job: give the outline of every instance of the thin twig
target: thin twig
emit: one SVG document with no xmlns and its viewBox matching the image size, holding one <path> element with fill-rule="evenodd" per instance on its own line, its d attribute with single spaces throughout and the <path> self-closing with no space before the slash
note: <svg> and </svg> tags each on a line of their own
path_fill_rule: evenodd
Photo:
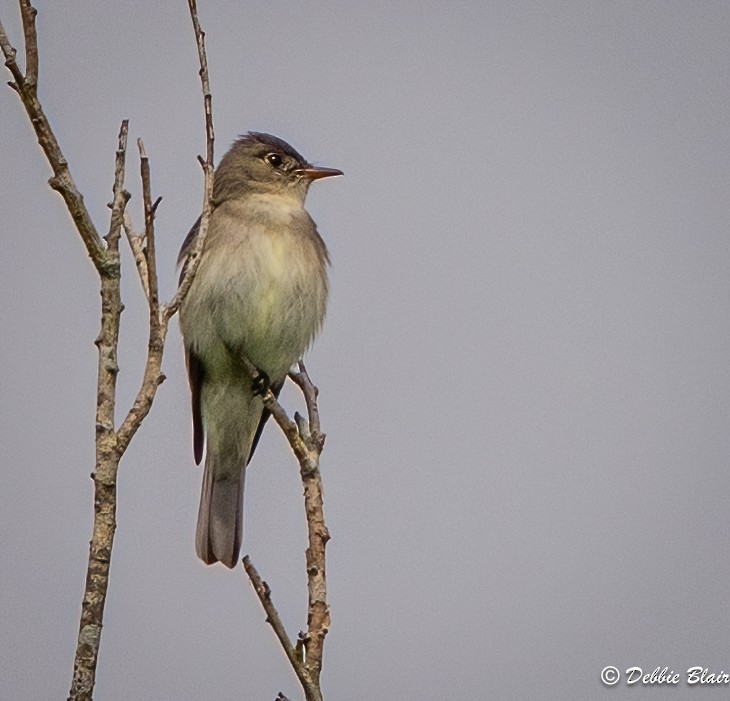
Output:
<svg viewBox="0 0 730 701">
<path fill-rule="evenodd" d="M 134 230 L 131 218 L 128 211 L 124 211 L 123 226 L 135 263 L 146 298 L 149 302 L 149 288 L 146 253 L 144 246 L 144 235 L 138 235 Z"/>
<path fill-rule="evenodd" d="M 33 8 L 28 0 L 20 0 L 20 5 L 22 20 L 24 31 L 24 37 L 26 61 L 25 70 L 25 80 L 28 85 L 35 87 L 38 82 L 38 51 L 36 37 L 35 21 L 37 14 L 37 10 Z"/>
<path fill-rule="evenodd" d="M 120 447 L 124 450 L 150 409 L 158 386 L 166 379 L 161 370 L 162 357 L 169 321 L 177 311 L 195 276 L 203 246 L 212 209 L 213 179 L 213 155 L 214 135 L 212 117 L 212 105 L 203 33 L 198 18 L 195 0 L 188 1 L 197 44 L 203 93 L 206 124 L 206 161 L 200 159 L 204 174 L 204 199 L 199 231 L 193 251 L 189 257 L 185 272 L 176 293 L 170 302 L 159 306 L 157 321 L 153 321 L 153 300 L 156 300 L 157 293 L 152 284 L 154 278 L 156 287 L 156 274 L 148 270 L 154 257 L 154 234 L 152 230 L 152 254 L 150 250 L 150 230 L 148 226 L 148 210 L 152 219 L 159 200 L 151 204 L 151 194 L 146 198 L 145 213 L 146 265 L 151 324 L 148 348 L 148 356 L 143 382 L 132 407 L 119 428 L 118 437 Z M 144 266 L 138 263 L 141 276 Z M 153 333 L 153 326 L 157 326 L 157 333 Z"/>
<path fill-rule="evenodd" d="M 272 625 L 301 684 L 307 701 L 322 701 L 320 682 L 322 666 L 324 640 L 330 625 L 329 607 L 327 602 L 325 556 L 325 548 L 330 537 L 324 521 L 322 484 L 319 468 L 319 458 L 324 442 L 324 435 L 320 433 L 317 399 L 318 391 L 309 378 L 304 364 L 299 362 L 299 372 L 289 374 L 303 392 L 308 410 L 308 421 L 298 416 L 292 421 L 269 389 L 264 395 L 263 402 L 287 437 L 300 465 L 300 473 L 303 485 L 308 534 L 308 546 L 306 552 L 306 564 L 308 587 L 307 631 L 301 633 L 294 649 L 273 604 L 268 587 L 263 583 L 248 557 L 244 557 L 244 567 L 259 597 L 267 615 L 267 621 Z M 246 360 L 244 361 L 252 376 L 256 369 Z"/>
<path fill-rule="evenodd" d="M 205 46 L 205 34 L 201 28 L 197 12 L 196 0 L 188 0 L 189 8 L 197 45 L 200 68 L 199 72 L 204 99 L 204 105 L 206 132 L 206 159 L 198 158 L 204 173 L 204 193 L 202 213 L 195 242 L 186 262 L 185 271 L 180 281 L 177 292 L 169 304 L 165 305 L 162 310 L 163 315 L 169 319 L 177 312 L 191 285 L 196 274 L 207 233 L 210 216 L 213 209 L 214 151 L 214 133 L 212 111 L 212 99 Z"/>
<path fill-rule="evenodd" d="M 145 245 L 142 251 L 144 262 L 137 265 L 148 300 L 149 314 L 149 329 L 147 358 L 142 383 L 133 404 L 119 428 L 117 435 L 120 451 L 124 451 L 150 410 L 158 388 L 166 378 L 161 371 L 164 349 L 169 320 L 161 312 L 158 294 L 158 278 L 156 268 L 156 256 L 154 218 L 161 197 L 152 203 L 150 170 L 149 161 L 142 140 L 138 139 L 138 147 L 140 155 L 140 174 L 142 186 L 145 228 L 144 237 Z M 130 242 L 135 256 L 135 245 Z M 138 236 L 135 243 L 141 243 Z"/>
<path fill-rule="evenodd" d="M 293 372 L 289 373 L 289 377 L 298 385 L 304 396 L 307 408 L 309 423 L 309 429 L 312 440 L 318 444 L 320 452 L 323 448 L 325 437 L 320 430 L 320 418 L 317 404 L 318 388 L 312 384 L 302 360 L 298 362 L 299 368 L 299 372 Z"/>
<path fill-rule="evenodd" d="M 272 627 L 281 645 L 295 672 L 298 677 L 302 669 L 301 662 L 280 618 L 271 598 L 271 592 L 267 583 L 263 581 L 252 563 L 248 555 L 243 558 L 243 565 L 250 579 L 256 593 L 267 615 L 267 621 Z M 300 681 L 303 685 L 307 680 L 300 677 Z"/>
<path fill-rule="evenodd" d="M 108 243 L 116 237 L 118 237 L 126 215 L 126 206 L 131 196 L 124 188 L 125 162 L 127 146 L 128 130 L 128 119 L 122 121 L 115 161 L 115 178 L 113 188 L 113 200 L 111 204 L 111 212 L 109 231 L 105 238 Z"/>
<path fill-rule="evenodd" d="M 206 51 L 205 46 L 205 34 L 201 27 L 198 16 L 197 9 L 196 0 L 188 0 L 189 7 L 197 44 L 200 69 L 199 73 L 203 90 L 206 132 L 206 163 L 212 167 L 214 154 L 213 149 L 215 137 L 214 132 L 212 114 L 212 97 L 210 85 Z"/>
<path fill-rule="evenodd" d="M 148 349 L 148 356 L 143 383 L 132 407 L 119 428 L 118 435 L 120 446 L 124 449 L 137 430 L 150 409 L 158 386 L 164 381 L 165 377 L 161 372 L 162 355 L 169 321 L 177 311 L 195 276 L 207 231 L 208 222 L 212 208 L 213 178 L 213 150 L 214 136 L 212 118 L 212 104 L 203 34 L 197 15 L 197 8 L 194 0 L 188 0 L 197 43 L 206 121 L 206 161 L 200 159 L 204 174 L 204 202 L 197 239 L 176 294 L 170 302 L 159 306 L 159 311 L 153 320 L 153 310 L 157 295 L 156 276 L 149 268 L 154 256 L 154 233 L 152 229 L 152 255 L 150 251 L 150 223 L 159 200 L 152 205 L 150 195 L 146 194 L 145 213 L 146 263 L 151 325 Z M 138 268 L 142 275 L 142 267 L 138 262 Z M 143 161 L 147 158 L 142 148 Z M 157 327 L 157 333 L 153 333 L 153 326 Z"/>
<path fill-rule="evenodd" d="M 147 288 L 149 292 L 148 298 L 150 313 L 150 328 L 157 334 L 160 325 L 159 306 L 158 279 L 156 267 L 156 254 L 154 220 L 157 206 L 160 201 L 159 197 L 153 205 L 151 194 L 151 182 L 149 162 L 142 139 L 138 139 L 138 147 L 140 155 L 140 165 L 143 199 L 145 226 L 146 256 L 147 266 Z"/>
<path fill-rule="evenodd" d="M 48 184 L 62 196 L 91 259 L 100 274 L 103 268 L 111 263 L 105 255 L 105 249 L 101 238 L 95 227 L 85 206 L 81 195 L 71 175 L 69 167 L 47 118 L 37 97 L 37 59 L 38 55 L 35 22 L 36 11 L 27 0 L 21 0 L 21 10 L 26 46 L 26 56 L 29 72 L 25 77 L 16 63 L 16 51 L 10 44 L 2 24 L 0 24 L 0 48 L 6 60 L 5 64 L 11 73 L 14 80 L 10 85 L 16 90 L 22 101 L 36 134 L 39 144 L 44 152 L 53 172 Z"/>
</svg>

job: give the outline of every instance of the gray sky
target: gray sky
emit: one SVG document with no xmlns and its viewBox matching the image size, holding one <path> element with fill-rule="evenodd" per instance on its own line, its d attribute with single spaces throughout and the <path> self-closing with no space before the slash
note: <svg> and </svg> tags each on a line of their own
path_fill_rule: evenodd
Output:
<svg viewBox="0 0 730 701">
<path fill-rule="evenodd" d="M 332 627 L 325 650 L 324 687 L 327 699 L 655 699 L 666 693 L 640 684 L 603 687 L 602 667 L 673 667 L 695 699 L 726 699 L 729 687 L 689 687 L 683 673 L 694 665 L 730 672 L 728 585 L 730 262 L 730 7 L 727 2 L 210 3 L 199 7 L 210 54 L 218 159 L 237 135 L 251 129 L 279 134 L 315 163 L 342 168 L 346 177 L 314 185 L 308 205 L 333 256 L 331 305 L 324 331 L 308 358 L 328 439 L 323 459 Z M 49 171 L 14 92 L 0 88 L 0 210 L 4 253 L 0 258 L 1 387 L 0 450 L 4 478 L 0 499 L 0 685 L 2 697 L 21 701 L 65 697 L 70 681 L 90 533 L 98 296 L 96 277 L 59 197 L 46 186 Z M 243 571 L 201 565 L 193 546 L 201 473 L 192 462 L 188 392 L 176 322 L 165 358 L 166 383 L 121 466 L 119 520 L 98 677 L 98 700 L 273 699 L 278 691 L 298 699 L 298 688 Z M 98 227 L 106 232 L 118 124 L 130 118 L 130 143 L 142 136 L 151 160 L 154 194 L 163 196 L 157 221 L 161 282 L 166 298 L 174 292 L 176 250 L 200 211 L 202 179 L 196 157 L 204 148 L 197 60 L 186 2 L 38 2 L 41 61 L 41 98 Z M 247 478 L 244 548 L 267 581 L 292 635 L 305 624 L 304 528 L 298 472 L 277 429 L 270 425 Z M 139 385 L 145 349 L 145 311 L 136 275 L 127 254 L 118 405 L 126 411 Z M 131 148 L 127 176 L 134 221 L 141 223 L 137 161 Z M 0 0 L 0 15 L 18 48 L 21 35 L 15 2 Z M 301 404 L 295 392 L 282 395 L 290 411 Z"/>
</svg>

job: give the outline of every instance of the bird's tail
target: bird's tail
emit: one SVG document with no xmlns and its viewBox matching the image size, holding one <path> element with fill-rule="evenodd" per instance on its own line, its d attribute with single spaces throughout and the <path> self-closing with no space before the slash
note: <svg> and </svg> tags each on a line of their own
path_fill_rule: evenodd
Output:
<svg viewBox="0 0 730 701">
<path fill-rule="evenodd" d="M 245 474 L 245 467 L 223 478 L 217 478 L 216 459 L 215 455 L 209 451 L 206 456 L 196 533 L 196 549 L 198 557 L 208 565 L 220 561 L 231 569 L 236 565 L 239 555 L 242 537 L 243 493 Z"/>
<path fill-rule="evenodd" d="M 209 565 L 218 561 L 230 568 L 234 568 L 238 560 L 242 539 L 244 482 L 246 466 L 252 443 L 261 415 L 263 407 L 260 397 L 255 397 L 248 386 L 241 385 L 237 387 L 229 385 L 222 387 L 208 386 L 203 389 L 201 398 L 202 418 L 206 436 L 206 454 L 196 534 L 196 550 L 199 558 Z"/>
</svg>

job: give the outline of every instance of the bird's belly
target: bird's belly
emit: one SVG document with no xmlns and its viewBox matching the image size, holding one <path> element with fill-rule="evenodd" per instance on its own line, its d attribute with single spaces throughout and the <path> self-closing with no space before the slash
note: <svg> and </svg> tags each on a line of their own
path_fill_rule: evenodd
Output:
<svg viewBox="0 0 730 701">
<path fill-rule="evenodd" d="M 227 276 L 227 285 L 215 294 L 213 321 L 217 335 L 229 350 L 242 353 L 257 367 L 263 370 L 273 379 L 283 378 L 291 365 L 299 359 L 311 342 L 319 329 L 324 315 L 326 299 L 326 282 L 324 266 L 317 260 L 314 266 L 312 253 L 302 249 L 302 242 L 292 250 L 292 246 L 275 239 L 264 243 L 249 253 L 251 257 L 242 271 Z"/>
</svg>

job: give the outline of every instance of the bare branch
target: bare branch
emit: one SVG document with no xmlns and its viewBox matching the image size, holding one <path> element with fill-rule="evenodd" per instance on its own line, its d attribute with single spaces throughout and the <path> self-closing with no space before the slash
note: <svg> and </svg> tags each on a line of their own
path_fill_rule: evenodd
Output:
<svg viewBox="0 0 730 701">
<path fill-rule="evenodd" d="M 266 620 L 272 627 L 292 667 L 303 685 L 308 681 L 301 676 L 303 672 L 302 661 L 297 655 L 296 650 L 292 644 L 279 615 L 272 601 L 270 588 L 261 578 L 247 554 L 243 559 L 243 565 L 248 576 L 267 616 Z"/>
<path fill-rule="evenodd" d="M 298 362 L 299 368 L 299 372 L 293 372 L 289 373 L 289 377 L 300 387 L 305 399 L 309 420 L 309 429 L 311 438 L 319 445 L 319 452 L 323 448 L 325 437 L 320 430 L 320 421 L 317 403 L 318 392 L 318 388 L 313 385 L 307 373 L 306 368 L 302 360 Z"/>
<path fill-rule="evenodd" d="M 330 625 L 329 607 L 327 601 L 325 554 L 326 545 L 330 538 L 324 519 L 323 504 L 323 492 L 319 464 L 319 458 L 325 437 L 319 433 L 319 415 L 317 405 L 317 389 L 311 382 L 304 366 L 300 361 L 300 373 L 301 385 L 309 411 L 308 416 L 310 435 L 307 443 L 309 460 L 300 460 L 300 472 L 304 488 L 304 499 L 308 530 L 308 547 L 306 551 L 306 563 L 308 583 L 308 602 L 307 635 L 304 640 L 305 654 L 304 664 L 309 676 L 313 680 L 318 690 L 323 658 L 324 640 Z"/>
<path fill-rule="evenodd" d="M 73 676 L 69 701 L 91 701 L 95 682 L 104 610 L 108 588 L 110 562 L 116 525 L 116 491 L 118 467 L 121 453 L 114 427 L 116 392 L 116 381 L 118 372 L 117 355 L 120 319 L 123 307 L 121 300 L 119 255 L 118 244 L 126 199 L 123 187 L 128 125 L 126 121 L 121 126 L 116 159 L 111 222 L 107 238 L 108 248 L 104 255 L 107 263 L 100 269 L 102 306 L 101 313 L 101 330 L 96 342 L 99 354 L 98 365 L 96 422 L 96 450 L 95 467 L 92 477 L 95 487 L 93 532 L 90 544 L 85 591 L 83 598 Z"/>
<path fill-rule="evenodd" d="M 16 57 L 17 53 L 14 47 L 10 43 L 2 23 L 0 23 L 0 48 L 6 60 L 5 64 L 16 82 L 10 82 L 9 84 L 16 92 L 20 92 L 20 84 L 24 82 L 24 77 L 17 64 Z"/>
<path fill-rule="evenodd" d="M 157 332 L 153 334 L 151 329 L 148 344 L 148 355 L 142 384 L 132 406 L 117 432 L 118 449 L 123 453 L 150 410 L 156 394 L 157 389 L 167 377 L 161 372 L 164 346 L 168 325 L 167 320 L 161 318 Z"/>
<path fill-rule="evenodd" d="M 26 55 L 28 75 L 24 77 L 16 61 L 16 51 L 10 44 L 4 29 L 0 23 L 0 48 L 6 60 L 6 65 L 15 80 L 11 85 L 19 95 L 29 117 L 39 143 L 53 171 L 53 175 L 49 181 L 50 186 L 62 196 L 91 259 L 100 275 L 105 266 L 115 264 L 106 257 L 102 240 L 93 223 L 72 177 L 66 160 L 36 94 L 36 84 L 38 68 L 37 37 L 35 26 L 36 11 L 27 0 L 21 0 L 21 7 L 26 45 Z"/>
<path fill-rule="evenodd" d="M 150 323 L 157 333 L 159 326 L 159 305 L 158 278 L 156 268 L 156 256 L 154 219 L 157 206 L 161 201 L 159 197 L 153 205 L 151 195 L 151 183 L 149 162 L 142 139 L 138 139 L 138 146 L 140 154 L 140 162 L 145 222 L 146 257 L 147 265 L 147 284 L 150 313 Z"/>
<path fill-rule="evenodd" d="M 145 245 L 141 250 L 145 263 L 138 262 L 138 268 L 148 300 L 149 312 L 149 330 L 147 359 L 142 383 L 132 406 L 117 433 L 120 450 L 124 451 L 150 410 L 158 388 L 166 378 L 161 371 L 165 342 L 169 321 L 161 312 L 158 293 L 158 280 L 156 268 L 156 255 L 154 221 L 156 209 L 161 198 L 152 203 L 149 161 L 142 140 L 138 139 L 138 147 L 140 155 L 140 173 L 142 184 L 145 227 Z M 135 248 L 141 243 L 139 237 L 129 241 L 136 259 Z"/>
<path fill-rule="evenodd" d="M 324 442 L 324 434 L 320 433 L 317 400 L 318 391 L 309 378 L 304 364 L 300 361 L 299 372 L 290 374 L 291 379 L 302 389 L 308 409 L 308 421 L 297 415 L 294 422 L 289 418 L 270 390 L 263 395 L 263 402 L 287 437 L 300 465 L 300 473 L 304 489 L 305 510 L 308 532 L 308 546 L 306 552 L 306 564 L 308 587 L 307 631 L 299 636 L 295 649 L 291 651 L 291 645 L 276 612 L 267 587 L 251 564 L 248 557 L 244 558 L 244 566 L 267 614 L 267 621 L 272 625 L 303 688 L 307 701 L 322 701 L 322 695 L 320 685 L 324 640 L 330 625 L 329 607 L 327 601 L 325 559 L 325 549 L 330 537 L 324 521 L 323 506 L 323 493 L 319 465 L 319 458 Z M 246 360 L 245 364 L 251 374 L 255 373 L 255 367 Z"/>
<path fill-rule="evenodd" d="M 156 265 L 154 218 L 160 200 L 152 201 L 149 164 L 143 143 L 139 141 L 145 222 L 143 235 L 135 234 L 125 207 L 130 197 L 124 186 L 128 123 L 122 122 L 116 156 L 110 226 L 103 240 L 93 224 L 48 121 L 36 96 L 39 66 L 35 23 L 36 13 L 29 0 L 20 0 L 25 40 L 26 74 L 22 73 L 16 62 L 16 53 L 0 23 L 0 47 L 14 81 L 10 85 L 18 92 L 53 172 L 49 185 L 61 194 L 101 279 L 101 328 L 96 344 L 99 350 L 96 419 L 96 436 L 94 523 L 69 701 L 92 701 L 116 522 L 118 465 L 122 455 L 150 409 L 158 388 L 165 378 L 160 370 L 169 320 L 177 312 L 196 274 L 213 206 L 214 138 L 211 95 L 203 30 L 199 22 L 195 0 L 188 0 L 198 50 L 206 127 L 206 159 L 199 158 L 204 174 L 204 201 L 197 237 L 177 292 L 169 304 L 160 306 Z M 307 628 L 293 646 L 271 600 L 270 591 L 246 556 L 244 565 L 276 634 L 304 690 L 307 701 L 322 701 L 320 685 L 324 639 L 331 624 L 326 596 L 325 549 L 329 536 L 324 520 L 319 458 L 324 442 L 317 405 L 317 392 L 301 362 L 298 371 L 289 375 L 304 393 L 307 409 L 307 421 L 297 414 L 292 422 L 269 389 L 262 400 L 286 435 L 300 464 L 308 532 L 306 559 L 308 587 Z M 121 310 L 119 239 L 123 228 L 129 241 L 147 298 L 150 312 L 147 360 L 142 384 L 133 405 L 116 432 L 115 427 L 117 356 Z M 287 701 L 280 692 L 278 701 Z"/>
<path fill-rule="evenodd" d="M 124 188 L 125 166 L 128 132 L 128 120 L 123 120 L 120 130 L 118 147 L 116 152 L 115 167 L 115 178 L 113 188 L 113 200 L 111 204 L 111 212 L 109 232 L 105 238 L 108 243 L 116 237 L 118 240 L 126 212 L 126 205 L 130 199 L 130 195 Z"/>
<path fill-rule="evenodd" d="M 214 157 L 213 148 L 215 138 L 214 133 L 212 115 L 212 99 L 207 62 L 207 58 L 205 46 L 205 35 L 200 25 L 197 10 L 196 0 L 188 0 L 189 7 L 197 44 L 200 67 L 200 75 L 204 99 L 205 120 L 206 128 L 206 163 L 212 167 Z"/>
<path fill-rule="evenodd" d="M 204 106 L 206 130 L 206 159 L 199 158 L 204 175 L 204 195 L 202 212 L 195 243 L 186 261 L 185 270 L 176 293 L 171 302 L 163 307 L 162 312 L 165 318 L 169 319 L 177 312 L 191 285 L 196 274 L 208 229 L 208 225 L 213 206 L 214 142 L 215 138 L 214 134 L 212 112 L 212 97 L 210 87 L 206 53 L 205 48 L 204 33 L 201 28 L 197 12 L 196 0 L 188 0 L 189 8 L 196 39 L 200 67 L 199 71 L 204 99 Z"/>
<path fill-rule="evenodd" d="M 149 302 L 149 288 L 146 255 L 144 245 L 144 235 L 138 235 L 134 230 L 129 212 L 125 210 L 123 221 L 123 227 L 134 258 L 135 263 L 146 298 Z"/>
<path fill-rule="evenodd" d="M 197 239 L 176 294 L 168 304 L 158 305 L 156 271 L 149 268 L 154 265 L 154 239 L 153 218 L 159 199 L 152 205 L 149 190 L 149 170 L 145 176 L 146 155 L 141 144 L 143 189 L 145 201 L 145 232 L 146 246 L 147 292 L 150 303 L 150 332 L 147 361 L 143 383 L 133 405 L 119 429 L 118 436 L 120 446 L 124 449 L 149 411 L 158 386 L 164 381 L 165 377 L 161 372 L 162 355 L 169 321 L 177 311 L 191 284 L 197 269 L 205 238 L 212 205 L 213 181 L 213 157 L 214 135 L 212 119 L 212 105 L 203 33 L 198 18 L 195 0 L 188 1 L 197 44 L 200 66 L 200 73 L 203 90 L 206 124 L 206 147 L 207 159 L 201 162 L 204 173 L 204 202 Z M 138 262 L 138 269 L 142 275 L 143 266 Z M 133 253 L 137 246 L 132 243 Z"/>
<path fill-rule="evenodd" d="M 20 0 L 20 5 L 24 34 L 26 62 L 25 70 L 26 70 L 25 80 L 28 85 L 35 87 L 38 81 L 38 60 L 37 33 L 35 27 L 35 21 L 37 14 L 37 10 L 33 8 L 28 0 Z"/>
</svg>

